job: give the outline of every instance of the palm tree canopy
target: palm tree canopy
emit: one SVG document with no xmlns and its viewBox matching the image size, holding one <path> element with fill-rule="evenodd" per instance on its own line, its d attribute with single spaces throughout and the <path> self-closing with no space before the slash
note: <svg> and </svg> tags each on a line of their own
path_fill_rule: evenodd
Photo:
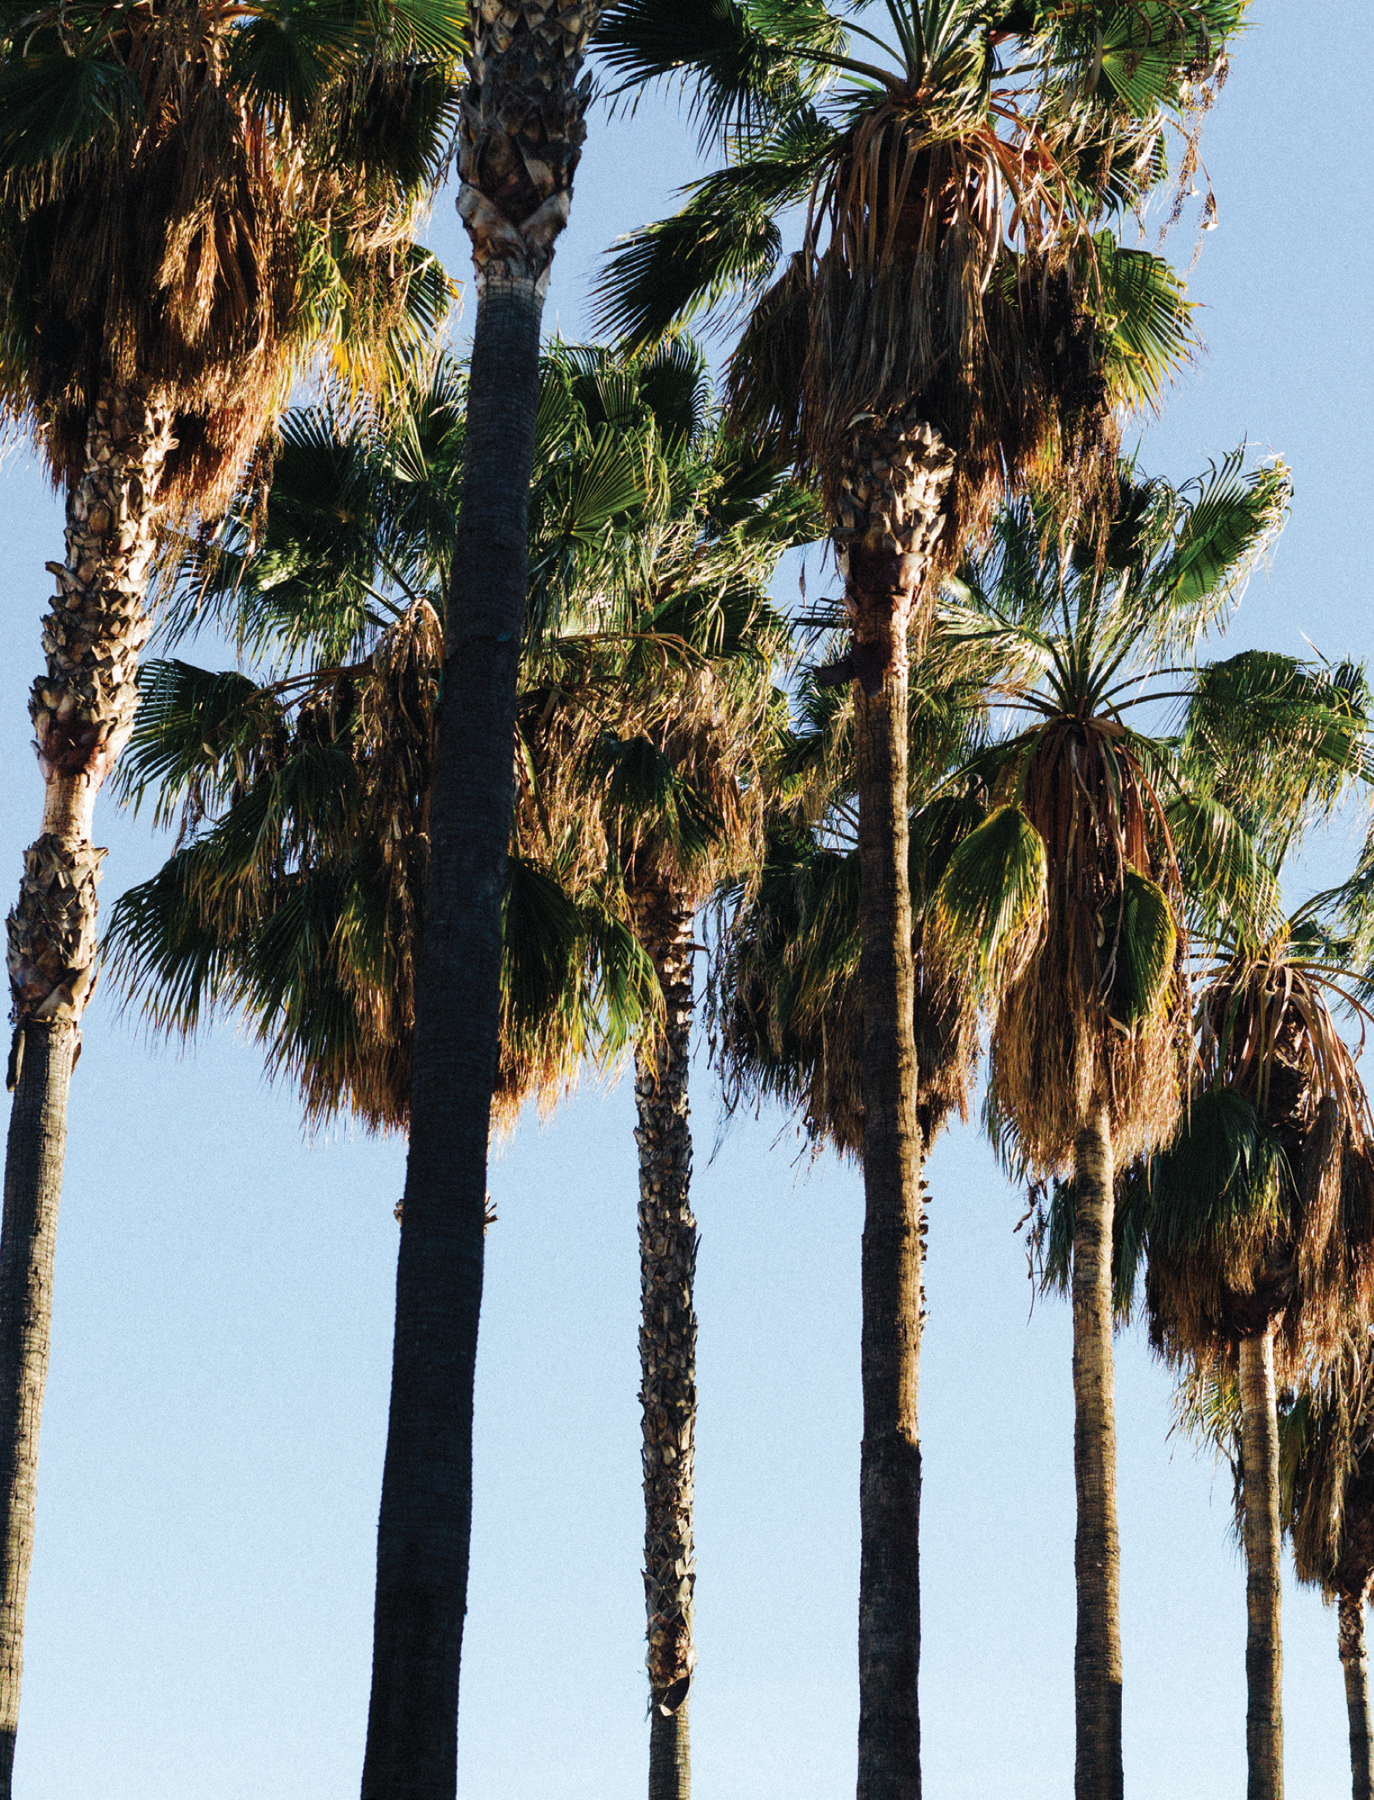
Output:
<svg viewBox="0 0 1374 1800">
<path fill-rule="evenodd" d="M 158 489 L 160 501 L 212 513 L 234 488 L 245 460 L 283 405 L 292 369 L 332 344 L 355 379 L 369 373 L 367 351 L 394 357 L 433 329 L 451 293 L 438 263 L 410 240 L 415 207 L 439 177 L 456 117 L 466 16 L 459 0 L 383 0 L 363 8 L 301 8 L 268 0 L 222 10 L 180 0 L 152 11 L 141 5 L 34 6 L 15 0 L 0 18 L 0 407 L 37 439 L 56 479 L 68 481 L 81 462 L 88 420 L 102 384 L 131 389 L 172 418 L 175 442 Z"/>
<path fill-rule="evenodd" d="M 124 777 L 127 793 L 153 796 L 159 820 L 179 816 L 189 843 L 116 906 L 109 933 L 113 967 L 159 1028 L 192 1031 L 215 1005 L 242 1009 L 253 1020 L 273 1066 L 295 1077 L 313 1118 L 348 1106 L 373 1126 L 405 1123 L 416 947 L 423 900 L 430 756 L 462 439 L 462 372 L 445 362 L 405 408 L 322 407 L 287 418 L 265 525 L 250 495 L 215 544 L 193 546 L 182 566 L 171 616 L 175 633 L 207 615 L 231 622 L 256 656 L 276 659 L 275 679 L 210 673 L 173 660 L 152 665 Z M 532 1086 L 550 1099 L 583 1055 L 615 1056 L 657 1004 L 655 981 L 626 917 L 624 871 L 606 853 L 605 810 L 641 817 L 645 754 L 665 747 L 625 728 L 624 693 L 660 686 L 665 662 L 682 663 L 699 687 L 743 641 L 766 678 L 770 640 L 758 577 L 808 512 L 802 497 L 716 439 L 707 420 L 700 360 L 677 344 L 630 371 L 598 353 L 558 348 L 546 359 L 532 520 L 532 631 L 516 748 L 520 799 L 504 904 L 503 1043 L 498 1110 L 509 1116 Z M 668 766 L 658 808 L 680 821 L 685 861 L 709 849 L 717 819 L 703 779 Z M 580 754 L 561 770 L 546 755 L 552 739 L 570 731 Z M 568 797 L 575 762 L 602 800 Z"/>
<path fill-rule="evenodd" d="M 1108 1105 L 1122 1155 L 1168 1132 L 1179 1097 L 1173 1047 L 1182 1019 L 1185 893 L 1179 846 L 1196 836 L 1210 844 L 1212 879 L 1231 882 L 1235 903 L 1249 902 L 1243 828 L 1217 801 L 1204 813 L 1182 783 L 1176 743 L 1134 723 L 1135 709 L 1169 694 L 1201 632 L 1224 613 L 1283 518 L 1289 487 L 1282 465 L 1265 465 L 1245 476 L 1234 457 L 1185 489 L 1122 475 L 1122 505 L 1104 542 L 1082 546 L 1056 532 L 1053 518 L 1025 501 L 1003 513 L 989 554 L 970 565 L 957 589 L 965 639 L 1002 652 L 1005 670 L 993 686 L 1010 726 L 969 765 L 985 784 L 988 814 L 955 850 L 935 897 L 935 914 L 949 953 L 996 995 L 988 1107 L 994 1127 L 1011 1122 L 1029 1168 L 1048 1175 L 1062 1166 L 1093 1095 Z"/>
<path fill-rule="evenodd" d="M 706 139 L 722 143 L 724 167 L 691 186 L 676 217 L 636 233 L 614 255 L 601 280 L 601 321 L 637 342 L 732 297 L 750 312 L 730 369 L 731 408 L 789 456 L 822 473 L 833 504 L 839 502 L 838 472 L 856 419 L 923 419 L 957 454 L 946 551 L 953 554 L 961 525 L 980 523 L 1005 488 L 1038 473 L 1094 494 L 1110 469 L 1115 402 L 1153 401 L 1190 342 L 1189 310 L 1178 281 L 1157 256 L 1121 247 L 1102 225 L 1138 202 L 1165 174 L 1164 129 L 1172 120 L 1184 135 L 1184 171 L 1197 167 L 1193 124 L 1225 69 L 1225 47 L 1245 11 L 1240 3 L 992 6 L 969 0 L 891 0 L 881 32 L 815 0 L 781 6 L 762 0 L 684 6 L 664 0 L 624 0 L 603 23 L 600 48 L 626 90 L 655 79 L 683 81 Z M 802 250 L 784 263 L 778 215 L 790 206 L 807 208 Z"/>
</svg>

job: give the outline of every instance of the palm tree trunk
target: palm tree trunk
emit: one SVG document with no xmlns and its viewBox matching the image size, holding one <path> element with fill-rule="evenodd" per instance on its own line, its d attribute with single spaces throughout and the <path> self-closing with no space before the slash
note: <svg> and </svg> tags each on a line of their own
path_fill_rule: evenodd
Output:
<svg viewBox="0 0 1374 1800">
<path fill-rule="evenodd" d="M 0 1794 L 8 1800 L 21 1684 L 25 1600 L 32 1555 L 39 1432 L 48 1361 L 55 1229 L 61 1190 L 70 1074 L 79 1050 L 79 1022 L 95 978 L 96 888 L 103 853 L 89 841 L 95 796 L 127 740 L 137 706 L 136 665 L 149 628 L 144 603 L 154 543 L 157 487 L 170 445 L 167 421 L 128 392 L 102 393 L 89 422 L 83 471 L 68 495 L 65 562 L 49 564 L 60 589 L 42 628 L 47 674 L 34 683 L 29 704 L 46 792 L 41 834 L 25 854 L 18 903 L 7 919 L 7 960 L 15 1023 L 8 1084 L 15 1092 L 7 1140 L 0 1261 Z"/>
<path fill-rule="evenodd" d="M 1123 1789 L 1122 1740 L 1122 1663 L 1119 1614 L 1119 1551 L 1116 1494 L 1112 1281 L 1114 1190 L 1113 1146 L 1107 1108 L 1098 1104 L 1074 1144 L 1073 1330 L 1074 1452 L 1077 1517 L 1075 1548 L 1077 1627 L 1075 1654 L 1075 1800 L 1121 1800 Z"/>
<path fill-rule="evenodd" d="M 1352 1800 L 1374 1800 L 1374 1739 L 1371 1734 L 1365 1625 L 1365 1596 L 1341 1593 L 1338 1602 L 1338 1639 L 1347 1703 L 1352 1780 Z"/>
<path fill-rule="evenodd" d="M 864 1031 L 861 1066 L 865 1115 L 863 1153 L 865 1209 L 862 1255 L 862 1378 L 864 1421 L 861 1447 L 858 1800 L 919 1800 L 921 1789 L 918 1687 L 920 1636 L 918 1541 L 921 1475 L 917 1408 L 921 1319 L 921 1140 L 913 1027 L 914 977 L 908 859 L 908 745 L 909 633 L 944 527 L 943 505 L 953 463 L 936 435 L 914 422 L 859 430 L 841 483 L 836 541 L 853 626 L 860 869 L 860 987 Z"/>
<path fill-rule="evenodd" d="M 1277 1410 L 1272 1330 L 1240 1340 L 1240 1369 L 1242 1478 L 1247 1579 L 1247 1800 L 1283 1800 L 1283 1760 L 1279 1473 Z"/>
<path fill-rule="evenodd" d="M 666 1004 L 663 1026 L 652 1046 L 636 1054 L 636 1084 L 640 1180 L 639 1227 L 641 1266 L 641 1388 L 645 1509 L 645 1583 L 650 1691 L 649 1800 L 689 1800 L 690 1758 L 687 1698 L 696 1657 L 693 1639 L 693 1483 L 696 1410 L 695 1361 L 697 1327 L 693 1297 L 697 1243 L 696 1222 L 690 1208 L 691 1139 L 688 1104 L 689 1041 L 692 1010 L 691 913 L 667 893 L 654 905 L 635 908 L 639 935 L 655 965 Z"/>
<path fill-rule="evenodd" d="M 472 240 L 479 295 L 469 382 L 465 474 L 449 603 L 430 815 L 430 860 L 414 1022 L 410 1140 L 398 1267 L 392 1386 L 378 1533 L 373 1670 L 362 1786 L 363 1800 L 452 1800 L 456 1783 L 457 1709 L 472 1507 L 472 1405 L 483 1265 L 487 1145 L 498 1050 L 501 913 L 512 808 L 516 689 L 527 580 L 527 509 L 538 399 L 540 324 L 555 240 L 567 218 L 586 96 L 577 79 L 599 7 L 591 4 L 556 17 L 536 0 L 512 0 L 510 7 L 473 12 L 474 48 L 461 121 L 459 210 Z"/>
</svg>

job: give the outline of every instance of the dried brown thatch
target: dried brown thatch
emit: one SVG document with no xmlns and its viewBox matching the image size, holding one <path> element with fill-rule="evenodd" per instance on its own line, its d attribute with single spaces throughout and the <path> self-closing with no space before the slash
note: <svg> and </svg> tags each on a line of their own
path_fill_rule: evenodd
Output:
<svg viewBox="0 0 1374 1800">
<path fill-rule="evenodd" d="M 1182 1222 L 1152 1231 L 1147 1289 L 1152 1340 L 1170 1356 L 1230 1368 L 1240 1339 L 1274 1329 L 1278 1378 L 1290 1381 L 1338 1356 L 1347 1333 L 1374 1314 L 1374 1140 L 1368 1102 L 1351 1052 L 1336 1027 L 1318 974 L 1280 940 L 1261 953 L 1239 953 L 1220 971 L 1205 996 L 1199 1091 L 1229 1091 L 1248 1104 L 1276 1141 L 1277 1153 L 1232 1206 L 1217 1206 L 1218 1195 L 1198 1194 L 1200 1227 L 1190 1232 Z M 1171 1189 L 1187 1181 L 1186 1142 L 1176 1149 Z"/>
<path fill-rule="evenodd" d="M 1128 1024 L 1112 1015 L 1112 993 L 1122 886 L 1128 869 L 1162 884 L 1172 902 L 1178 899 L 1178 875 L 1152 790 L 1114 721 L 1065 719 L 1042 734 L 1024 779 L 1024 810 L 1046 846 L 1047 886 L 1038 930 L 1001 1000 L 990 1047 L 990 1080 L 995 1107 L 1015 1124 L 1018 1145 L 1034 1174 L 1057 1174 L 1065 1169 L 1094 1104 L 1106 1104 L 1118 1164 L 1166 1139 L 1179 1115 L 1182 1043 L 1186 1035 L 1187 998 L 1182 935 L 1176 931 L 1173 974 L 1149 1014 Z"/>
<path fill-rule="evenodd" d="M 23 364 L 5 371 L 4 401 L 39 440 L 55 482 L 70 487 L 81 470 L 89 421 L 100 393 L 130 391 L 170 422 L 173 441 L 158 489 L 159 504 L 174 514 L 215 515 L 227 502 L 246 462 L 283 408 L 293 371 L 304 356 L 335 337 L 346 313 L 359 339 L 378 339 L 404 308 L 414 261 L 397 250 L 412 234 L 415 190 L 373 168 L 350 167 L 339 157 L 340 139 L 363 106 L 391 106 L 397 128 L 406 105 L 405 71 L 378 69 L 335 85 L 308 126 L 295 126 L 256 103 L 233 71 L 234 13 L 181 0 L 131 18 L 112 46 L 140 90 L 142 109 L 97 149 L 28 182 L 13 174 L 0 197 L 0 270 Z"/>
</svg>

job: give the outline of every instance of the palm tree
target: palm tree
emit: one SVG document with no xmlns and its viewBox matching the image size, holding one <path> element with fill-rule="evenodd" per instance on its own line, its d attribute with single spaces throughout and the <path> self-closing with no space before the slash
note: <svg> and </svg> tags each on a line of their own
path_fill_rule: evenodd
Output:
<svg viewBox="0 0 1374 1800">
<path fill-rule="evenodd" d="M 806 496 L 721 440 L 705 416 L 700 358 L 683 343 L 635 365 L 563 347 L 546 361 L 534 498 L 530 616 L 543 630 L 529 649 L 517 719 L 520 780 L 505 898 L 498 1117 L 511 1122 L 529 1091 L 551 1100 L 588 1056 L 612 1061 L 633 1037 L 639 1115 L 646 1561 L 652 1711 L 650 1793 L 688 1793 L 687 1691 L 692 1672 L 692 1481 L 695 1410 L 694 1226 L 688 1197 L 687 1040 L 692 1008 L 691 915 L 720 870 L 746 855 L 758 813 L 756 776 L 776 706 L 769 665 L 783 635 L 762 590 L 782 547 L 814 532 Z M 445 503 L 462 471 L 461 382 L 447 365 L 401 417 L 351 419 L 317 411 L 288 418 L 264 536 L 245 560 L 243 520 L 231 549 L 188 573 L 179 625 L 206 601 L 230 604 L 249 643 L 308 658 L 306 670 L 265 684 L 168 663 L 153 670 L 129 765 L 130 788 L 157 785 L 161 812 L 180 810 L 192 838 L 153 880 L 123 897 L 109 930 L 115 964 L 161 1026 L 190 1030 L 216 1001 L 242 1006 L 316 1118 L 346 1105 L 374 1127 L 405 1127 L 441 609 L 454 533 Z"/>
<path fill-rule="evenodd" d="M 1277 907 L 1277 873 L 1305 828 L 1331 814 L 1355 780 L 1368 778 L 1366 682 L 1358 666 L 1312 667 L 1270 653 L 1248 652 L 1207 669 L 1189 705 L 1182 751 L 1212 795 L 1243 814 L 1270 870 L 1261 909 L 1200 922 L 1214 952 L 1199 1008 L 1192 1095 L 1175 1139 L 1142 1169 L 1133 1185 L 1139 1224 L 1132 1233 L 1150 1258 L 1146 1287 L 1153 1341 L 1172 1359 L 1238 1386 L 1240 1494 L 1247 1567 L 1247 1745 L 1250 1800 L 1281 1796 L 1283 1785 L 1279 1539 L 1280 1523 L 1278 1386 L 1320 1376 L 1374 1300 L 1374 1192 L 1367 1105 L 1351 1054 L 1336 1029 L 1328 1000 L 1343 998 L 1342 963 L 1348 950 L 1320 919 L 1349 896 L 1340 888 L 1284 919 Z"/>
<path fill-rule="evenodd" d="M 472 240 L 478 299 L 467 405 L 467 454 L 446 628 L 444 704 L 439 708 L 430 814 L 430 860 L 413 1044 L 410 1140 L 398 1275 L 391 1397 L 379 1521 L 372 1685 L 362 1792 L 365 1800 L 387 1800 L 398 1791 L 442 1799 L 455 1791 L 457 1702 L 471 1522 L 472 1400 L 481 1288 L 488 1138 L 500 1026 L 501 907 L 513 801 L 512 742 L 526 589 L 529 487 L 537 428 L 540 323 L 555 241 L 567 219 L 589 92 L 580 67 L 601 10 L 598 0 L 513 0 L 511 5 L 472 7 L 470 51 L 459 138 L 460 212 Z"/>
<path fill-rule="evenodd" d="M 8 920 L 8 963 L 14 1012 L 0 1289 L 0 1790 L 9 1794 L 22 1660 L 23 1612 L 31 1554 L 39 1423 L 48 1354 L 53 1242 L 63 1166 L 68 1088 L 93 975 L 99 850 L 90 841 L 94 800 L 131 731 L 138 656 L 148 633 L 145 599 L 157 528 L 171 515 L 214 515 L 277 417 L 294 374 L 333 347 L 359 378 L 385 379 L 378 348 L 429 328 L 447 303 L 448 281 L 410 236 L 416 204 L 442 162 L 460 32 L 448 0 L 381 5 L 349 21 L 313 20 L 272 1 L 224 10 L 179 3 L 147 16 L 96 6 L 45 6 L 6 15 L 0 49 L 0 408 L 37 445 L 66 500 L 66 553 L 42 636 L 47 665 L 29 700 L 46 794 L 41 834 L 26 853 L 18 903 Z"/>
<path fill-rule="evenodd" d="M 1244 1532 L 1247 1572 L 1248 1800 L 1281 1800 L 1283 1785 L 1280 1604 L 1278 1387 L 1333 1356 L 1348 1322 L 1366 1317 L 1374 1300 L 1374 1169 L 1367 1102 L 1351 1054 L 1338 1033 L 1326 997 L 1336 979 L 1308 922 L 1299 914 L 1261 941 L 1239 936 L 1215 968 L 1201 1002 L 1200 1066 L 1184 1126 L 1150 1165 L 1147 1296 L 1153 1341 L 1172 1358 L 1224 1370 L 1238 1379 Z"/>
<path fill-rule="evenodd" d="M 1370 1392 L 1369 1336 L 1348 1332 L 1337 1358 L 1317 1385 L 1303 1388 L 1280 1410 L 1279 1427 L 1282 1514 L 1291 1539 L 1298 1578 L 1320 1587 L 1326 1599 L 1335 1601 L 1338 1614 L 1338 1643 L 1348 1710 L 1353 1800 L 1374 1800 L 1374 1739 L 1370 1718 L 1365 1613 L 1374 1584 L 1374 1461 L 1370 1435 L 1374 1417 L 1374 1396 Z"/>
<path fill-rule="evenodd" d="M 887 40 L 836 8 L 623 0 L 602 29 L 602 52 L 627 87 L 657 78 L 691 81 L 706 136 L 723 136 L 728 165 L 695 185 L 677 217 L 637 234 L 617 253 L 603 281 L 603 323 L 639 342 L 734 290 L 753 305 L 730 368 L 731 415 L 820 482 L 854 642 L 835 677 L 854 680 L 861 912 L 865 1196 L 860 1616 L 859 1800 L 919 1795 L 918 1658 L 920 1163 L 906 804 L 909 650 L 919 654 L 938 578 L 1004 492 L 1053 473 L 1085 502 L 1101 494 L 1115 467 L 1111 411 L 1124 386 L 1149 387 L 1186 340 L 1186 308 L 1163 264 L 1092 229 L 1154 182 L 1165 111 L 1198 98 L 1241 8 L 1232 4 L 1105 9 L 990 7 L 972 0 L 891 0 Z M 782 252 L 775 215 L 790 204 L 807 207 L 803 247 L 765 292 Z M 1125 314 L 1147 322 L 1132 344 L 1118 323 Z"/>
<path fill-rule="evenodd" d="M 1002 645 L 1008 668 L 997 686 L 1009 711 L 1030 720 L 976 759 L 994 803 L 985 820 L 956 847 L 934 898 L 934 916 L 947 953 L 987 987 L 991 1016 L 987 1110 L 993 1133 L 1018 1165 L 1041 1179 L 1071 1173 L 1078 1619 L 1075 1656 L 1078 1791 L 1121 1793 L 1121 1683 L 1111 1275 L 1115 1169 L 1171 1132 L 1178 1110 L 1186 996 L 1180 860 L 1201 851 L 1211 879 L 1233 888 L 1244 874 L 1239 825 L 1221 805 L 1170 790 L 1170 746 L 1129 722 L 1131 709 L 1156 698 L 1157 681 L 1236 594 L 1283 515 L 1289 488 L 1281 465 L 1240 477 L 1237 456 L 1185 490 L 1123 474 L 1121 511 L 1100 544 L 1074 547 L 1055 533 L 1053 518 L 1024 503 L 1004 514 L 994 554 L 968 571 L 968 637 Z"/>
</svg>

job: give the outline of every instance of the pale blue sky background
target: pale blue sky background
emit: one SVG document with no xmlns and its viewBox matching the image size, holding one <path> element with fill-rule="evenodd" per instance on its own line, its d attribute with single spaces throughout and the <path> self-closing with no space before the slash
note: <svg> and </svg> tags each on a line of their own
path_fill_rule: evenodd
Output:
<svg viewBox="0 0 1374 1800">
<path fill-rule="evenodd" d="M 357 1792 L 368 1680 L 374 1532 L 384 1430 L 402 1147 L 347 1134 L 305 1139 L 292 1094 L 264 1087 L 256 1051 L 226 1026 L 186 1056 L 151 1047 L 97 995 L 74 1088 L 16 1786 L 22 1800 L 337 1800 Z M 632 1097 L 627 1085 L 584 1093 L 546 1128 L 528 1119 L 495 1166 L 478 1392 L 476 1520 L 460 1733 L 462 1800 L 633 1800 L 645 1778 Z M 779 1116 L 737 1120 L 713 1159 L 718 1106 L 704 1062 L 694 1080 L 700 1230 L 699 1669 L 692 1702 L 699 1800 L 831 1800 L 853 1788 L 857 1535 L 859 1179 L 826 1160 L 809 1171 Z M 1374 24 L 1363 0 L 1255 0 L 1254 24 L 1204 139 L 1222 219 L 1193 277 L 1210 352 L 1143 440 L 1146 465 L 1181 479 L 1241 439 L 1283 452 L 1296 470 L 1296 506 L 1269 578 L 1253 584 L 1232 640 L 1369 655 L 1370 256 L 1362 177 Z M 1032 1300 L 1014 1224 L 1023 1207 L 970 1127 L 945 1139 L 931 1163 L 930 1312 L 922 1371 L 925 1769 L 931 1800 L 1064 1796 L 1071 1790 L 1072 1528 L 1070 1353 L 1067 1310 Z M 1229 1479 L 1168 1438 L 1170 1383 L 1133 1333 L 1118 1358 L 1127 1788 L 1153 1800 L 1239 1795 L 1244 1788 L 1244 1575 L 1229 1536 Z M 0 484 L 0 566 L 6 573 L 0 703 L 0 844 L 12 876 L 41 803 L 24 706 L 61 514 L 35 471 L 10 462 Z M 662 210 L 694 158 L 671 106 L 644 105 L 634 122 L 594 120 L 547 322 L 583 334 L 588 273 L 611 236 Z M 1334 1615 L 1291 1587 L 1285 1597 L 1289 1800 L 1326 1800 L 1349 1783 Z M 101 801 L 105 905 L 158 862 L 147 828 Z M 448 196 L 436 207 L 432 240 L 459 274 L 467 256 Z M 1356 825 L 1336 833 L 1308 873 L 1319 882 L 1354 855 Z"/>
</svg>

